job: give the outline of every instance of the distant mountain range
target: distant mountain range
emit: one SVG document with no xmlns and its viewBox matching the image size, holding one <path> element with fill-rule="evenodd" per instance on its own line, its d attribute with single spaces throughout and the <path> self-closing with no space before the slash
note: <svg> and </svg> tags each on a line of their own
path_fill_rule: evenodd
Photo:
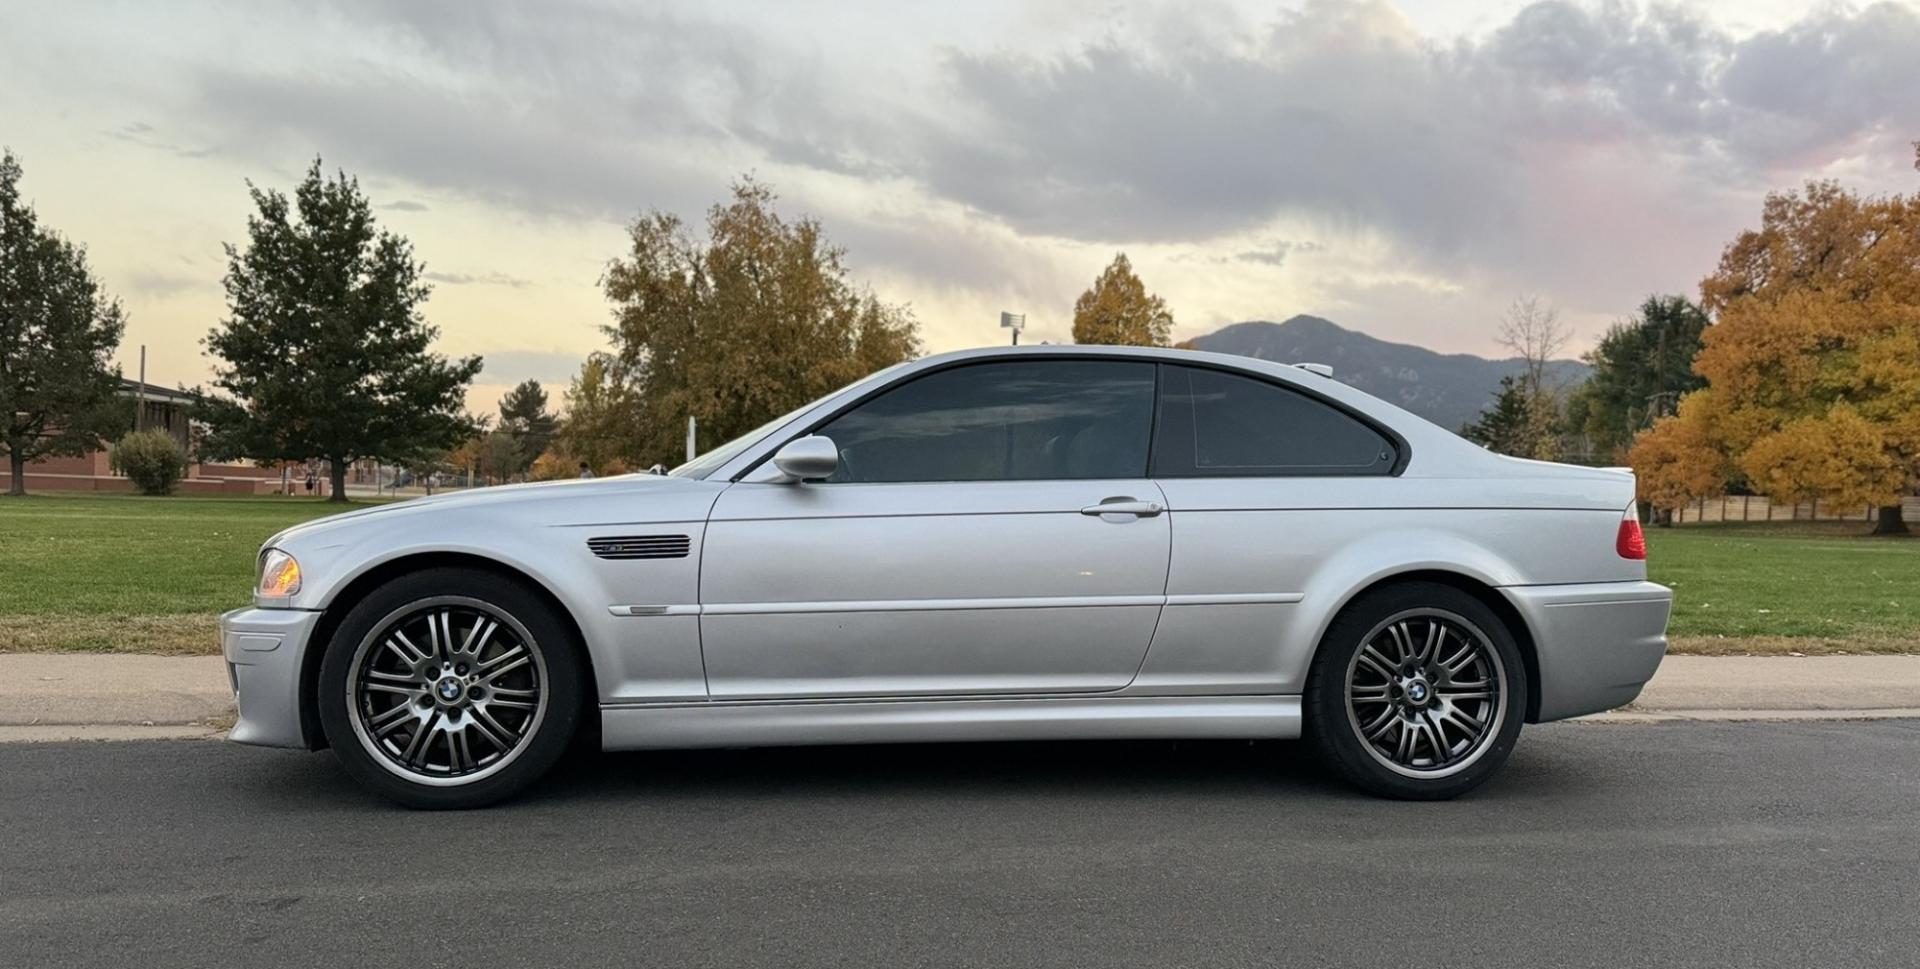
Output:
<svg viewBox="0 0 1920 969">
<path fill-rule="evenodd" d="M 1197 349 L 1247 356 L 1284 363 L 1320 363 L 1332 366 L 1335 379 L 1386 400 L 1452 431 L 1473 420 L 1497 392 L 1500 378 L 1519 371 L 1523 365 L 1519 358 L 1492 359 L 1466 354 L 1442 354 L 1417 346 L 1384 341 L 1342 327 L 1319 317 L 1300 315 L 1281 323 L 1256 321 L 1233 324 L 1191 341 Z M 1592 368 L 1576 360 L 1553 361 L 1550 379 L 1568 386 L 1584 381 Z"/>
</svg>

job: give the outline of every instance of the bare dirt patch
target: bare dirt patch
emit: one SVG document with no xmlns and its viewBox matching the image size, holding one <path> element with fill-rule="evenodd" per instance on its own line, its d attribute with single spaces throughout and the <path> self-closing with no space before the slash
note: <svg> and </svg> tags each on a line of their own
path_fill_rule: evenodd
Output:
<svg viewBox="0 0 1920 969">
<path fill-rule="evenodd" d="M 1858 635 L 1842 638 L 1795 637 L 1787 636 L 1675 636 L 1670 639 L 1669 653 L 1677 655 L 1720 656 L 1794 656 L 1920 654 L 1920 637 L 1896 634 Z"/>
<path fill-rule="evenodd" d="M 217 655 L 220 651 L 217 614 L 90 616 L 62 615 L 0 615 L 0 652 L 79 652 L 134 653 L 156 655 Z"/>
</svg>

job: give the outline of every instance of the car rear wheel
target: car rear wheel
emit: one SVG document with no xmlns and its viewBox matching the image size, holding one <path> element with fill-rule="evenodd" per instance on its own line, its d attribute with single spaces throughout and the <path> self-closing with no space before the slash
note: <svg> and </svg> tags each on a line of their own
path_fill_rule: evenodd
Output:
<svg viewBox="0 0 1920 969">
<path fill-rule="evenodd" d="M 1348 605 L 1329 627 L 1312 664 L 1306 699 L 1308 733 L 1323 759 L 1347 780 L 1372 793 L 1402 799 L 1447 799 L 1474 789 L 1499 769 L 1511 752 L 1525 715 L 1526 671 L 1510 630 L 1487 605 L 1459 589 L 1434 583 L 1406 583 L 1365 593 Z"/>
<path fill-rule="evenodd" d="M 575 634 L 550 605 L 517 582 L 491 573 L 467 569 L 434 569 L 406 575 L 380 587 L 352 608 L 335 632 L 321 665 L 318 694 L 321 719 L 330 745 L 350 775 L 374 791 L 412 808 L 475 808 L 512 796 L 545 773 L 563 753 L 576 728 L 585 696 Z"/>
</svg>

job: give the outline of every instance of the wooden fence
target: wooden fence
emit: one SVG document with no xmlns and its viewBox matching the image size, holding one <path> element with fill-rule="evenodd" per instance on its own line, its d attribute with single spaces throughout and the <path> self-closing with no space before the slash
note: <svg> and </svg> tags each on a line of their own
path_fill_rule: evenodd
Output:
<svg viewBox="0 0 1920 969">
<path fill-rule="evenodd" d="M 1875 508 L 1833 506 L 1817 502 L 1775 503 L 1763 496 L 1724 496 L 1716 498 L 1701 499 L 1675 510 L 1674 519 L 1675 524 L 1731 522 L 1793 521 L 1873 521 L 1875 516 Z M 1903 514 L 1908 522 L 1920 522 L 1920 497 L 1909 496 L 1903 499 Z"/>
</svg>

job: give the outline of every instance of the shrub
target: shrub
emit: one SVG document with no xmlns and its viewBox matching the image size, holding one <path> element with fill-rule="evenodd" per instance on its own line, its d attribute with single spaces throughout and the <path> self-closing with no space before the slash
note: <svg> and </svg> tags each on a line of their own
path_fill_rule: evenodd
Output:
<svg viewBox="0 0 1920 969">
<path fill-rule="evenodd" d="M 530 466 L 528 473 L 529 480 L 538 481 L 560 480 L 577 476 L 577 462 L 550 449 L 539 455 Z"/>
<path fill-rule="evenodd" d="M 145 495 L 170 495 L 176 485 L 185 475 L 188 463 L 185 451 L 171 434 L 155 429 L 129 433 L 116 444 L 110 456 L 110 465 L 115 472 L 125 474 Z"/>
<path fill-rule="evenodd" d="M 528 471 L 528 481 L 544 481 L 577 478 L 580 472 L 579 460 L 563 452 L 550 448 L 534 460 Z M 630 469 L 622 459 L 613 458 L 601 466 L 592 468 L 596 476 L 610 476 L 630 473 Z"/>
</svg>

